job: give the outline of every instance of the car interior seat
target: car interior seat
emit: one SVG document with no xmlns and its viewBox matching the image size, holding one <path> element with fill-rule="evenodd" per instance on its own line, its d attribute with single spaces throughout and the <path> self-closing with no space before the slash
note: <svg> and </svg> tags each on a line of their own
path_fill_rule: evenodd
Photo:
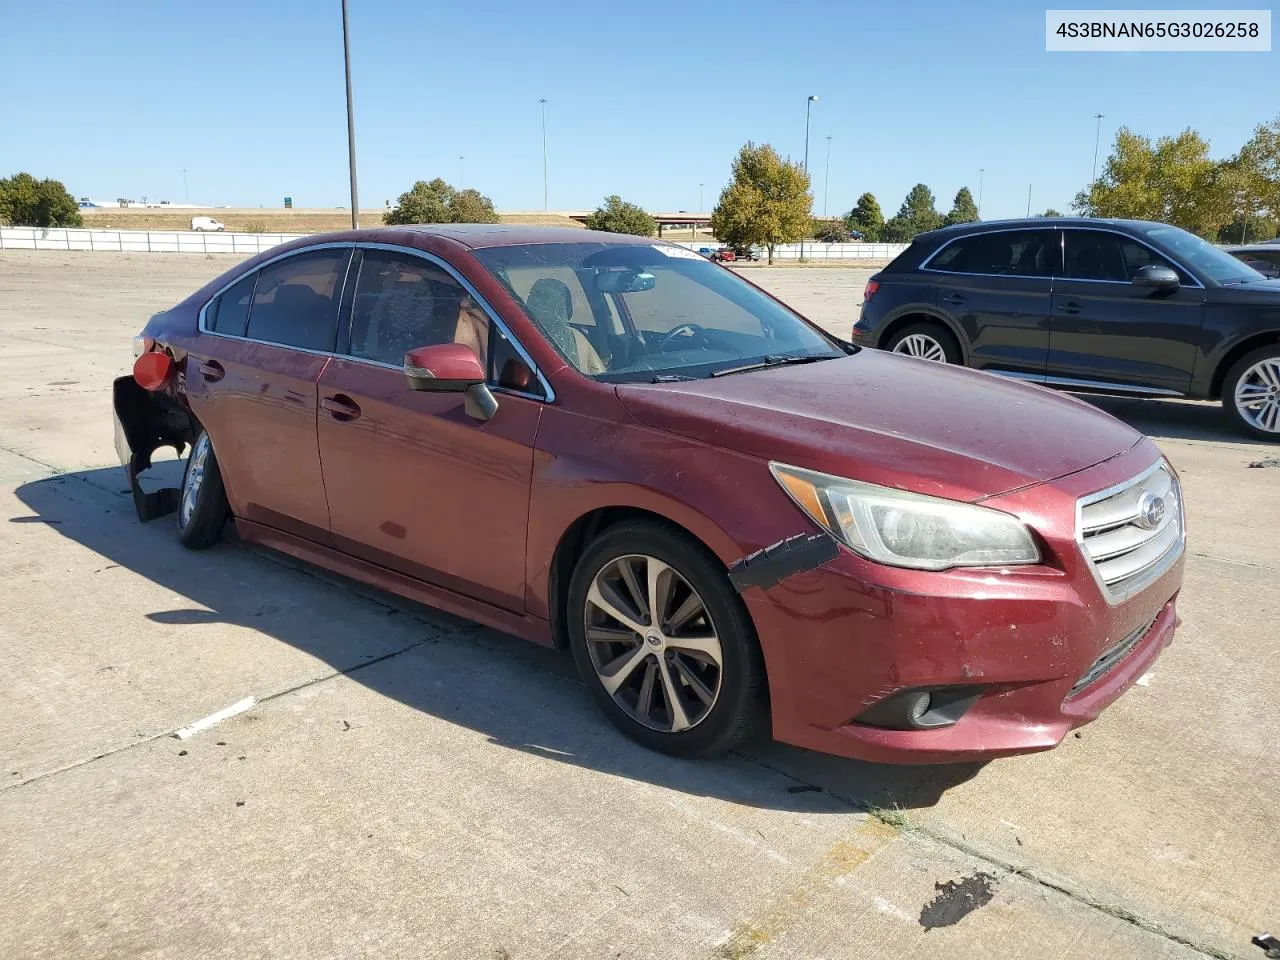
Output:
<svg viewBox="0 0 1280 960">
<path fill-rule="evenodd" d="M 562 281 L 548 276 L 535 281 L 525 302 L 526 311 L 534 321 L 559 347 L 577 369 L 586 374 L 606 373 L 607 367 L 599 353 L 583 333 L 570 325 L 573 312 L 572 295 L 567 285 Z"/>
</svg>

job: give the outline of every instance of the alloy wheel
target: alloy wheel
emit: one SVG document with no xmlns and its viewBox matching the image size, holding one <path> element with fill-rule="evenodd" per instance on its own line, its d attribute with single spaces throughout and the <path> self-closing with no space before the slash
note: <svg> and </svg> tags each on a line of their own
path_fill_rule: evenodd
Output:
<svg viewBox="0 0 1280 960">
<path fill-rule="evenodd" d="M 585 635 L 592 666 L 605 690 L 628 716 L 651 729 L 675 734 L 691 728 L 703 721 L 717 702 L 723 679 L 723 654 L 716 627 L 702 598 L 686 579 L 669 564 L 648 555 L 627 555 L 608 562 L 596 575 L 587 594 L 584 616 Z"/>
<path fill-rule="evenodd" d="M 1237 381 L 1234 399 L 1237 410 L 1242 418 L 1256 429 L 1271 433 L 1280 433 L 1280 358 L 1264 358 L 1249 367 Z"/>
<path fill-rule="evenodd" d="M 925 334 L 915 333 L 905 337 L 894 346 L 892 352 L 916 357 L 928 360 L 942 362 L 946 362 L 946 355 L 942 344 L 932 337 Z"/>
<path fill-rule="evenodd" d="M 208 434 L 202 432 L 190 453 L 183 481 L 180 509 L 180 521 L 184 527 L 190 523 L 195 511 L 204 478 L 210 450 Z"/>
</svg>

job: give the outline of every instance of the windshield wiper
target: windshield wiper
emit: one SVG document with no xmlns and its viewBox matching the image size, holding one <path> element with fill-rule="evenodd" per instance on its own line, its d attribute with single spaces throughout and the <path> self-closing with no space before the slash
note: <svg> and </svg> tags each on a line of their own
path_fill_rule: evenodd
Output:
<svg viewBox="0 0 1280 960">
<path fill-rule="evenodd" d="M 790 364 L 798 364 L 816 362 L 835 358 L 836 357 L 823 356 L 767 355 L 758 362 L 741 366 L 716 370 L 711 373 L 710 377 L 717 377 L 752 371 Z"/>
<path fill-rule="evenodd" d="M 655 374 L 650 382 L 655 384 L 660 383 L 685 382 L 699 379 L 691 376 L 678 374 Z"/>
</svg>

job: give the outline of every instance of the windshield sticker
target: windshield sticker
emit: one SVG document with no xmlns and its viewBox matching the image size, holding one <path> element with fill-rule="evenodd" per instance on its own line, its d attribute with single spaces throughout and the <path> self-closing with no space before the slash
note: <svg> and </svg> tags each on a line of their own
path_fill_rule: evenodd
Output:
<svg viewBox="0 0 1280 960">
<path fill-rule="evenodd" d="M 688 248 L 676 246 L 660 245 L 652 245 L 653 249 L 666 256 L 672 258 L 678 258 L 698 260 L 703 260 L 701 256 Z"/>
</svg>

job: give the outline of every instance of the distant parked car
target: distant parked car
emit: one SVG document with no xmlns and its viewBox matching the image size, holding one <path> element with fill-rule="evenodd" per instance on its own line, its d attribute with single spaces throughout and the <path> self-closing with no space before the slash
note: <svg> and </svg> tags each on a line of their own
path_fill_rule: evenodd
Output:
<svg viewBox="0 0 1280 960">
<path fill-rule="evenodd" d="M 699 247 L 696 252 L 700 255 L 712 260 L 716 260 L 716 252 L 713 248 L 707 247 Z"/>
<path fill-rule="evenodd" d="M 733 249 L 726 247 L 721 247 L 713 252 L 712 259 L 722 262 L 733 262 L 739 258 Z"/>
<path fill-rule="evenodd" d="M 198 216 L 191 218 L 191 230 L 198 231 L 210 231 L 217 232 L 224 231 L 225 227 L 223 223 L 211 217 Z"/>
<path fill-rule="evenodd" d="M 1280 442 L 1280 285 L 1221 249 L 1177 227 L 1151 222 L 1086 219 L 1051 221 L 1037 218 L 956 225 L 916 236 L 909 248 L 867 283 L 860 318 L 853 328 L 855 342 L 922 358 L 973 367 L 1040 384 L 1094 393 L 1221 400 L 1232 420 L 1252 436 Z"/>
<path fill-rule="evenodd" d="M 1225 248 L 1230 254 L 1271 280 L 1280 277 L 1280 244 L 1270 241 L 1265 243 L 1259 244 L 1233 246 Z"/>
<path fill-rule="evenodd" d="M 740 247 L 732 249 L 735 255 L 737 260 L 756 261 L 761 259 L 760 253 L 754 247 Z"/>
</svg>

